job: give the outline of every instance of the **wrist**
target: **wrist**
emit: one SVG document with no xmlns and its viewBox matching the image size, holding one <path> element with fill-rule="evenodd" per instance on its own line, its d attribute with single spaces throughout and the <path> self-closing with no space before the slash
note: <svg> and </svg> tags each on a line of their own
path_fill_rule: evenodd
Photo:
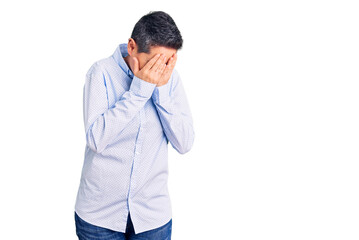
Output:
<svg viewBox="0 0 359 240">
<path fill-rule="evenodd" d="M 166 82 L 162 82 L 157 84 L 156 87 L 160 87 L 165 85 L 169 82 L 168 81 Z"/>
</svg>

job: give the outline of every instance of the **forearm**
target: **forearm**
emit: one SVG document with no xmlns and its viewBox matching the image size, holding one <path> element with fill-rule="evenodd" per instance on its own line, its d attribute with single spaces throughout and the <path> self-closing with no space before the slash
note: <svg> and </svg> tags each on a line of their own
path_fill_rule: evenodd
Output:
<svg viewBox="0 0 359 240">
<path fill-rule="evenodd" d="M 172 145 L 179 153 L 183 154 L 189 151 L 193 144 L 195 136 L 191 111 L 187 99 L 181 80 L 177 72 L 173 76 L 174 79 L 170 82 L 160 87 L 156 87 L 152 96 L 152 99 L 155 105 L 165 133 L 167 138 Z"/>
<path fill-rule="evenodd" d="M 195 135 L 193 124 L 192 116 L 185 114 L 182 112 L 175 111 L 172 106 L 171 102 L 166 103 L 161 104 L 155 103 L 163 128 L 167 138 L 171 144 L 179 153 L 184 154 L 188 152 L 192 147 L 194 141 Z"/>
<path fill-rule="evenodd" d="M 89 148 L 98 153 L 101 153 L 122 131 L 128 124 L 144 106 L 151 96 L 154 89 L 155 85 L 144 81 L 135 76 L 133 79 L 129 90 L 124 93 L 111 109 L 107 109 L 102 113 L 97 115 L 96 118 L 87 116 L 85 124 L 86 128 L 86 141 Z M 91 112 L 91 106 L 85 106 L 89 115 L 94 116 Z"/>
</svg>

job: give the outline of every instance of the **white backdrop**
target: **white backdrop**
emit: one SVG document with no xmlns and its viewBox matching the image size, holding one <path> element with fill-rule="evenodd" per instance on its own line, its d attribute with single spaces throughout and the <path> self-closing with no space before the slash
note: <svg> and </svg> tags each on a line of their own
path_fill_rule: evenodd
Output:
<svg viewBox="0 0 359 240">
<path fill-rule="evenodd" d="M 178 52 L 177 68 L 182 78 L 193 115 L 196 136 L 192 151 L 180 156 L 171 146 L 169 154 L 169 187 L 173 208 L 172 240 L 219 239 L 263 240 L 358 239 L 359 135 L 359 64 L 359 10 L 357 1 L 321 1 L 317 0 L 287 1 L 162 1 L 35 1 L 4 1 L 0 3 L 1 42 L 0 47 L 1 80 L 0 97 L 1 156 L 0 181 L 1 196 L 0 201 L 0 239 L 49 239 L 53 240 L 76 239 L 73 211 L 84 157 L 85 137 L 82 116 L 82 90 L 87 70 L 97 60 L 110 56 L 118 45 L 127 41 L 136 22 L 150 10 L 161 10 L 171 14 L 181 32 L 184 40 L 183 49 Z"/>
</svg>

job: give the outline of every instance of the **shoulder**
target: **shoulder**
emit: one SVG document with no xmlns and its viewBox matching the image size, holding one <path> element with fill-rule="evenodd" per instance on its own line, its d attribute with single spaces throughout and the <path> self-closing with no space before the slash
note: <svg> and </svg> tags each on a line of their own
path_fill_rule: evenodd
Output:
<svg viewBox="0 0 359 240">
<path fill-rule="evenodd" d="M 178 71 L 178 69 L 177 71 L 174 67 L 171 77 L 172 81 L 172 88 L 176 88 L 177 86 L 182 84 L 181 76 L 180 75 Z"/>
<path fill-rule="evenodd" d="M 171 78 L 171 83 L 172 87 L 176 85 L 177 85 L 180 80 L 180 76 L 178 71 L 174 68 L 172 72 L 171 76 L 170 80 Z"/>
<path fill-rule="evenodd" d="M 176 69 L 175 67 L 172 72 L 172 76 L 174 79 L 179 78 L 179 73 Z"/>
<path fill-rule="evenodd" d="M 110 58 L 103 58 L 93 63 L 88 70 L 86 75 L 89 76 L 95 73 L 100 74 L 98 73 L 103 73 L 106 68 L 110 63 Z"/>
</svg>

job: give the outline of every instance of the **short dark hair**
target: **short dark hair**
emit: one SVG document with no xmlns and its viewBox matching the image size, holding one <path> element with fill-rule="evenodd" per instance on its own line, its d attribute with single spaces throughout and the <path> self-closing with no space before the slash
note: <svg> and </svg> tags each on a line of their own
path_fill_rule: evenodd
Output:
<svg viewBox="0 0 359 240">
<path fill-rule="evenodd" d="M 174 21 L 170 15 L 162 11 L 151 11 L 145 15 L 136 23 L 132 32 L 131 36 L 135 41 L 138 47 L 138 53 L 144 52 L 145 53 L 150 53 L 150 47 L 155 46 L 161 46 L 176 49 L 176 50 L 181 49 L 183 44 L 183 40 L 181 34 Z"/>
</svg>

